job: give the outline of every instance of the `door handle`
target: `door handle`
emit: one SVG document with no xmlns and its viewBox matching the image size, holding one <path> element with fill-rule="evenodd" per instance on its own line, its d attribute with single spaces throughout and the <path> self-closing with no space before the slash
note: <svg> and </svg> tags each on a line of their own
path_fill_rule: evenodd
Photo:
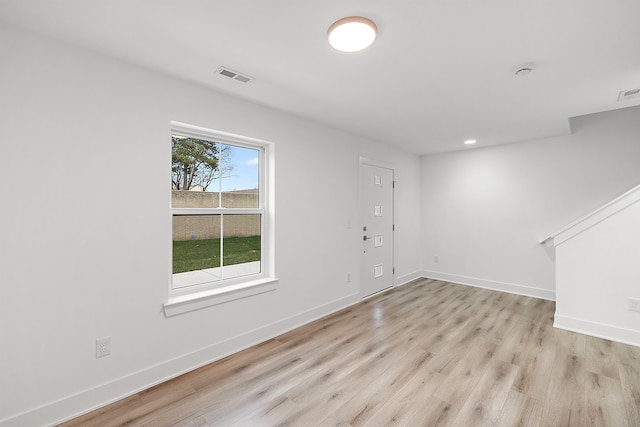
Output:
<svg viewBox="0 0 640 427">
<path fill-rule="evenodd" d="M 373 238 L 371 237 L 369 237 L 365 235 L 364 237 L 363 235 L 363 241 L 370 240 Z"/>
</svg>

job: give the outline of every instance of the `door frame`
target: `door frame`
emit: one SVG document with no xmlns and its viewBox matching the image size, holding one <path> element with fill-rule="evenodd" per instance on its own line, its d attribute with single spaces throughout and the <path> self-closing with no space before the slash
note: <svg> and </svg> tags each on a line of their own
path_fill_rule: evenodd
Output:
<svg viewBox="0 0 640 427">
<path fill-rule="evenodd" d="M 362 218 L 360 212 L 362 212 L 362 200 L 360 174 L 362 165 L 367 165 L 391 170 L 392 174 L 392 210 L 391 217 L 393 226 L 391 240 L 392 238 L 391 251 L 392 266 L 391 287 L 384 289 L 387 290 L 396 286 L 395 277 L 396 279 L 395 266 L 395 182 L 395 166 L 391 163 L 361 156 L 359 157 L 358 176 L 358 206 L 359 218 L 358 222 L 359 226 L 358 231 L 358 238 L 361 244 L 362 234 Z M 365 296 L 363 294 L 363 282 L 361 281 L 358 291 L 361 299 L 365 299 L 380 293 L 378 292 Z M 364 270 L 363 265 L 364 260 L 361 251 L 358 260 L 358 265 L 360 273 Z"/>
</svg>

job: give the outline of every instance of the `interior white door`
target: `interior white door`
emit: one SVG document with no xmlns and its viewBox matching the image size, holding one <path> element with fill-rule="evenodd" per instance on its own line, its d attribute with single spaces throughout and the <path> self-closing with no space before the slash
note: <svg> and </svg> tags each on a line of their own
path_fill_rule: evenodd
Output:
<svg viewBox="0 0 640 427">
<path fill-rule="evenodd" d="M 362 235 L 361 286 L 361 295 L 365 297 L 390 287 L 393 285 L 394 268 L 393 263 L 393 230 L 394 226 L 393 219 L 393 169 L 360 163 L 360 196 Z"/>
</svg>

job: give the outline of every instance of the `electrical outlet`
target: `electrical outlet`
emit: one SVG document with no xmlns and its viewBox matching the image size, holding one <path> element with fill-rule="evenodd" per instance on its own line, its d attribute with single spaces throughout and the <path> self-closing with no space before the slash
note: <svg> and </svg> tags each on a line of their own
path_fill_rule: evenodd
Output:
<svg viewBox="0 0 640 427">
<path fill-rule="evenodd" d="M 640 299 L 634 298 L 629 298 L 629 310 L 633 311 L 637 311 L 640 312 Z"/>
<path fill-rule="evenodd" d="M 438 255 L 434 255 L 433 258 L 433 262 L 435 263 L 439 263 L 439 257 Z"/>
<path fill-rule="evenodd" d="M 351 281 L 351 273 L 347 273 L 346 279 L 347 283 L 350 283 Z"/>
<path fill-rule="evenodd" d="M 105 338 L 100 338 L 96 340 L 96 358 L 98 358 L 106 356 L 110 354 L 111 350 L 111 337 L 103 337 Z"/>
</svg>

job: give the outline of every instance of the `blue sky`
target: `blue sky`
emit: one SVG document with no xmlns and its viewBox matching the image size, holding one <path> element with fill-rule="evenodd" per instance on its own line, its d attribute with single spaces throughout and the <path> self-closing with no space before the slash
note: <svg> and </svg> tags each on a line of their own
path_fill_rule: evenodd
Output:
<svg viewBox="0 0 640 427">
<path fill-rule="evenodd" d="M 254 149 L 234 146 L 229 146 L 230 153 L 229 160 L 229 164 L 233 166 L 232 170 L 224 175 L 222 179 L 222 191 L 228 191 L 253 189 L 258 187 L 258 161 L 259 151 Z M 209 188 L 210 191 L 217 191 L 218 184 L 215 180 Z"/>
</svg>

